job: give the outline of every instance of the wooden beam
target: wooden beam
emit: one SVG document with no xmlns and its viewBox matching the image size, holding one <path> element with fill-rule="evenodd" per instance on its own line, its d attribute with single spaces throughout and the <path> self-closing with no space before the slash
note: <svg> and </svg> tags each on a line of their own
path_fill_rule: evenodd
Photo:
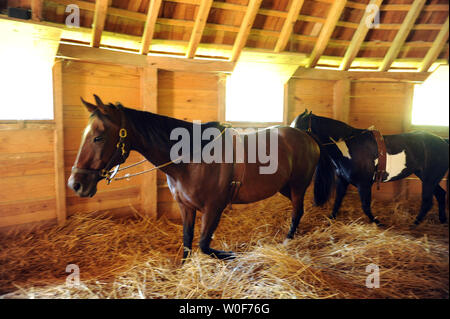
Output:
<svg viewBox="0 0 450 319">
<path fill-rule="evenodd" d="M 128 65 L 139 67 L 143 67 L 149 65 L 159 69 L 174 71 L 199 72 L 224 72 L 228 73 L 233 71 L 235 63 L 224 61 L 200 60 L 194 60 L 182 58 L 151 56 L 145 56 L 132 53 L 119 52 L 106 49 L 94 48 L 82 46 L 64 44 L 60 44 L 56 56 L 62 58 L 103 64 Z"/>
<path fill-rule="evenodd" d="M 155 28 L 156 21 L 161 7 L 162 0 L 151 0 L 148 11 L 143 34 L 142 39 L 142 43 L 140 51 L 140 55 L 141 54 L 147 55 L 149 51 L 149 47 L 152 40 Z"/>
<path fill-rule="evenodd" d="M 366 11 L 362 17 L 359 25 L 357 29 L 354 34 L 350 44 L 346 51 L 345 55 L 342 62 L 340 66 L 340 70 L 348 70 L 350 67 L 352 62 L 356 56 L 359 51 L 362 44 L 369 30 L 369 25 L 371 21 L 367 21 L 369 16 L 373 13 L 370 11 Z M 371 0 L 369 5 L 374 5 L 379 8 L 383 0 Z"/>
<path fill-rule="evenodd" d="M 306 79 L 329 80 L 337 81 L 346 79 L 350 80 L 367 81 L 403 82 L 421 83 L 426 80 L 431 73 L 425 72 L 381 72 L 373 71 L 375 72 L 351 71 L 344 71 L 321 69 L 314 69 L 301 67 L 291 76 L 294 78 Z"/>
<path fill-rule="evenodd" d="M 64 224 L 67 215 L 66 202 L 66 184 L 64 166 L 64 138 L 63 115 L 62 69 L 62 61 L 56 61 L 52 69 L 53 74 L 54 118 L 55 123 L 54 138 L 54 159 L 55 181 L 56 205 L 56 215 L 58 224 L 60 225 Z"/>
<path fill-rule="evenodd" d="M 432 46 L 427 53 L 420 66 L 418 69 L 419 72 L 427 72 L 442 51 L 448 39 L 449 35 L 449 19 L 447 16 L 447 19 L 439 33 L 434 41 Z"/>
<path fill-rule="evenodd" d="M 95 7 L 93 23 L 92 32 L 92 37 L 90 45 L 96 48 L 100 47 L 101 37 L 104 27 L 108 8 L 108 4 L 109 0 L 96 0 Z"/>
<path fill-rule="evenodd" d="M 31 6 L 32 16 L 32 20 L 37 21 L 41 21 L 42 19 L 43 4 L 43 0 L 31 0 Z"/>
<path fill-rule="evenodd" d="M 193 29 L 188 46 L 186 57 L 190 59 L 194 58 L 197 48 L 201 40 L 202 35 L 206 24 L 209 13 L 213 0 L 202 0 L 200 4 Z"/>
<path fill-rule="evenodd" d="M 141 69 L 141 96 L 142 110 L 150 112 L 157 113 L 158 109 L 157 107 L 158 99 L 158 69 L 154 67 L 146 66 Z M 156 170 L 143 176 L 141 187 L 141 209 L 144 214 L 157 218 L 158 214 L 157 205 L 158 199 L 157 188 L 158 190 L 157 179 L 157 170 Z M 149 169 L 154 166 L 147 161 L 143 166 L 143 170 Z"/>
<path fill-rule="evenodd" d="M 400 51 L 400 50 L 403 45 L 423 7 L 427 0 L 415 0 L 411 7 L 411 8 L 404 20 L 401 27 L 397 33 L 395 38 L 384 59 L 378 70 L 382 72 L 384 71 L 388 71 L 392 63 L 395 59 Z"/>
<path fill-rule="evenodd" d="M 339 19 L 346 4 L 347 0 L 335 0 L 329 10 L 329 13 L 326 21 L 316 42 L 316 44 L 310 56 L 309 61 L 307 65 L 308 68 L 313 68 L 317 63 L 325 50 L 329 40 Z"/>
<path fill-rule="evenodd" d="M 291 4 L 289 10 L 279 37 L 274 50 L 276 52 L 280 52 L 284 50 L 288 42 L 294 26 L 297 20 L 302 7 L 304 3 L 304 0 L 291 0 Z"/>
<path fill-rule="evenodd" d="M 256 15 L 260 7 L 262 0 L 250 0 L 249 4 L 238 33 L 231 53 L 230 61 L 235 62 L 237 61 L 241 53 L 243 48 L 244 48 L 253 25 Z"/>
<path fill-rule="evenodd" d="M 347 123 L 349 119 L 350 105 L 351 85 L 351 81 L 348 79 L 343 79 L 336 81 L 333 90 L 333 118 L 340 121 Z"/>
<path fill-rule="evenodd" d="M 224 122 L 226 119 L 226 79 L 227 75 L 223 73 L 222 73 L 218 75 L 218 90 L 217 94 L 218 98 L 218 109 L 217 120 L 220 122 Z"/>
</svg>

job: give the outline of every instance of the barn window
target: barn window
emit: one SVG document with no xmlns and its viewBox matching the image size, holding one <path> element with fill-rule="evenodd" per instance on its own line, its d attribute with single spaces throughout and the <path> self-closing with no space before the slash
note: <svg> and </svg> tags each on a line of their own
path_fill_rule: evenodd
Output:
<svg viewBox="0 0 450 319">
<path fill-rule="evenodd" d="M 244 122 L 277 123 L 283 121 L 284 83 L 281 78 L 274 70 L 261 68 L 263 67 L 249 63 L 247 64 L 241 64 L 237 65 L 232 75 L 227 78 L 226 89 L 226 110 L 225 115 L 226 121 L 237 122 Z"/>
<path fill-rule="evenodd" d="M 412 117 L 412 125 L 449 126 L 449 65 L 441 65 L 437 70 L 433 72 L 423 84 L 416 85 L 414 89 L 414 93 Z"/>
<path fill-rule="evenodd" d="M 0 62 L 1 66 L 0 77 L 0 90 L 2 93 L 2 105 L 0 108 L 0 120 L 46 120 L 53 119 L 52 65 L 53 65 L 58 42 L 50 40 L 51 34 L 42 35 L 41 30 L 35 28 L 31 25 L 20 24 L 8 21 L 0 21 L 0 28 L 2 28 L 2 32 L 0 32 Z"/>
</svg>

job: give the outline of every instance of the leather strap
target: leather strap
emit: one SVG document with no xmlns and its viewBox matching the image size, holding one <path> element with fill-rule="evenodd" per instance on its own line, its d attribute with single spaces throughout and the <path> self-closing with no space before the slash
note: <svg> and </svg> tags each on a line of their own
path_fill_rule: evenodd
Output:
<svg viewBox="0 0 450 319">
<path fill-rule="evenodd" d="M 378 191 L 380 187 L 380 183 L 383 179 L 384 175 L 386 172 L 387 155 L 386 151 L 386 147 L 383 136 L 382 136 L 380 132 L 376 130 L 372 130 L 372 133 L 375 139 L 377 145 L 378 155 L 378 163 L 375 175 L 375 180 L 377 184 L 377 187 Z"/>
</svg>

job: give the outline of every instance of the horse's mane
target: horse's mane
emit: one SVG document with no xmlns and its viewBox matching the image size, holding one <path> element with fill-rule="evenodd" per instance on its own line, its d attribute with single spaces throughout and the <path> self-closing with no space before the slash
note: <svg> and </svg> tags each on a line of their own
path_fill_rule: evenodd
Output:
<svg viewBox="0 0 450 319">
<path fill-rule="evenodd" d="M 170 135 L 173 129 L 178 128 L 183 128 L 187 130 L 192 138 L 193 135 L 193 130 L 194 126 L 200 127 L 201 133 L 205 128 L 213 127 L 222 131 L 225 127 L 218 122 L 208 122 L 199 124 L 178 119 L 145 111 L 141 111 L 121 106 L 123 105 L 117 104 L 122 107 L 122 109 L 129 123 L 144 137 L 146 141 L 150 143 L 159 149 L 164 149 L 168 150 L 176 141 L 170 141 Z"/>
<path fill-rule="evenodd" d="M 354 135 L 362 132 L 366 130 L 353 127 L 341 121 L 325 117 L 323 117 L 312 114 L 313 118 L 312 118 L 315 123 L 319 126 L 321 131 L 327 131 L 329 136 L 333 136 L 335 138 L 346 138 L 352 135 Z"/>
</svg>

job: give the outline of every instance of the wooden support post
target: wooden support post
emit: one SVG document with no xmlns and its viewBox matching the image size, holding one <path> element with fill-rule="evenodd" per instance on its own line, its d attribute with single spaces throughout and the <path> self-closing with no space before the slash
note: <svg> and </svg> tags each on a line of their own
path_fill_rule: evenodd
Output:
<svg viewBox="0 0 450 319">
<path fill-rule="evenodd" d="M 213 0 L 201 0 L 200 7 L 199 5 L 198 11 L 193 29 L 188 46 L 186 57 L 189 58 L 194 58 L 197 48 L 200 43 L 201 39 L 207 20 L 209 13 Z"/>
<path fill-rule="evenodd" d="M 404 44 L 406 39 L 410 32 L 426 1 L 427 0 L 415 0 L 410 9 L 401 26 L 384 59 L 378 70 L 383 72 L 388 71 L 401 49 Z"/>
<path fill-rule="evenodd" d="M 302 7 L 304 3 L 304 0 L 291 0 L 291 4 L 289 10 L 279 37 L 275 47 L 274 51 L 278 53 L 284 50 L 288 42 L 294 26 L 297 20 Z"/>
<path fill-rule="evenodd" d="M 293 106 L 292 96 L 290 95 L 291 89 L 290 91 L 291 81 L 289 80 L 284 84 L 284 88 L 283 117 L 283 124 L 286 125 L 290 125 L 289 120 L 289 111 L 291 106 Z"/>
<path fill-rule="evenodd" d="M 337 80 L 334 86 L 333 99 L 333 118 L 343 122 L 348 123 L 349 119 L 350 105 L 351 83 L 352 82 L 348 79 Z"/>
<path fill-rule="evenodd" d="M 64 168 L 64 140 L 63 117 L 63 104 L 62 81 L 62 61 L 57 61 L 53 67 L 53 93 L 55 130 L 54 131 L 54 159 L 55 181 L 56 205 L 56 216 L 58 224 L 60 225 L 64 224 L 67 216 L 66 201 L 66 184 Z"/>
<path fill-rule="evenodd" d="M 42 19 L 43 0 L 31 0 L 31 6 L 32 20 L 37 21 L 41 21 Z"/>
<path fill-rule="evenodd" d="M 434 41 L 432 46 L 427 53 L 420 66 L 418 69 L 419 72 L 427 72 L 442 51 L 447 41 L 449 34 L 449 19 L 447 16 L 447 19 L 439 33 Z"/>
<path fill-rule="evenodd" d="M 225 115 L 226 117 L 225 111 L 226 113 L 226 81 L 227 75 L 223 73 L 222 73 L 218 75 L 218 119 L 216 119 L 220 122 L 224 122 L 226 120 Z"/>
<path fill-rule="evenodd" d="M 140 54 L 147 55 L 149 50 L 149 47 L 153 38 L 155 27 L 162 1 L 163 0 L 151 0 L 148 11 L 143 34 L 142 39 L 142 43 L 140 51 Z"/>
<path fill-rule="evenodd" d="M 147 66 L 141 69 L 141 87 L 142 109 L 149 112 L 157 113 L 158 79 L 158 68 Z M 140 194 L 141 198 L 141 210 L 147 215 L 154 217 L 158 217 L 157 208 L 157 202 L 158 198 L 157 193 L 157 171 L 155 171 L 148 173 L 143 176 Z M 152 164 L 147 162 L 143 166 L 143 170 L 151 168 Z"/>
<path fill-rule="evenodd" d="M 253 25 L 256 15 L 260 7 L 262 0 L 250 0 L 246 13 L 244 17 L 234 44 L 232 50 L 230 61 L 235 62 L 237 61 L 241 53 L 243 48 L 244 48 Z"/>
<path fill-rule="evenodd" d="M 97 48 L 100 46 L 101 38 L 102 33 L 104 28 L 107 12 L 109 1 L 110 0 L 96 0 L 95 7 L 93 24 L 92 31 L 92 37 L 90 45 Z"/>
</svg>

